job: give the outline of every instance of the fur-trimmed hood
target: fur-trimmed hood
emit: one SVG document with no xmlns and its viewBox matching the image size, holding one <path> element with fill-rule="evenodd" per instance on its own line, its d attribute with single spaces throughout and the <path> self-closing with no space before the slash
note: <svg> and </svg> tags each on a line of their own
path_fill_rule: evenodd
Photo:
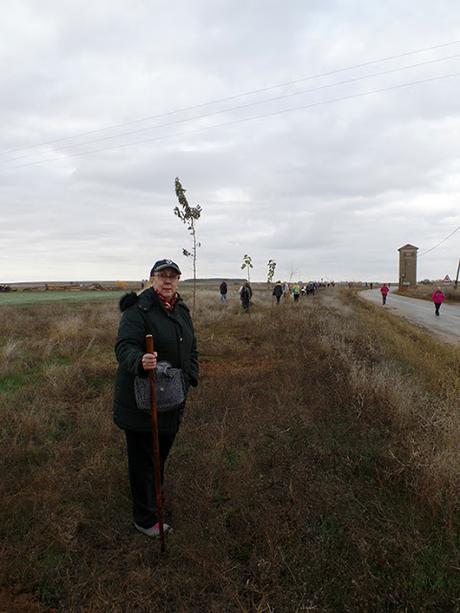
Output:
<svg viewBox="0 0 460 613">
<path fill-rule="evenodd" d="M 123 312 L 138 302 L 139 298 L 139 297 L 136 292 L 132 291 L 123 295 L 120 299 L 119 304 L 119 308 L 121 312 Z"/>
</svg>

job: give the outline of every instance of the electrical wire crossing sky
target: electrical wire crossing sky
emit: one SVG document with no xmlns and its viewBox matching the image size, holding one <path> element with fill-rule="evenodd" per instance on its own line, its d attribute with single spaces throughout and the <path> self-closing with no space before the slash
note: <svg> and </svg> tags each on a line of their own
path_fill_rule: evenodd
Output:
<svg viewBox="0 0 460 613">
<path fill-rule="evenodd" d="M 268 260 L 277 261 L 276 276 L 286 280 L 294 272 L 302 280 L 397 280 L 398 248 L 408 243 L 420 246 L 420 278 L 454 277 L 459 257 L 460 192 L 458 157 L 460 66 L 460 5 L 450 0 L 437 7 L 426 0 L 410 0 L 403 6 L 394 0 L 378 6 L 359 0 L 351 6 L 332 0 L 314 6 L 295 0 L 288 7 L 266 4 L 262 12 L 250 4 L 235 11 L 229 0 L 220 2 L 218 15 L 211 0 L 201 0 L 193 6 L 183 0 L 171 0 L 167 10 L 144 5 L 128 12 L 105 0 L 66 5 L 53 0 L 39 5 L 29 0 L 20 0 L 3 6 L 0 35 L 3 45 L 1 79 L 3 128 L 0 134 L 0 283 L 30 280 L 144 279 L 155 260 L 167 257 L 179 262 L 185 277 L 191 276 L 191 262 L 182 255 L 190 237 L 172 212 L 175 205 L 174 179 L 179 176 L 191 205 L 200 204 L 198 277 L 239 277 L 243 254 L 252 256 L 254 280 L 266 280 Z"/>
</svg>

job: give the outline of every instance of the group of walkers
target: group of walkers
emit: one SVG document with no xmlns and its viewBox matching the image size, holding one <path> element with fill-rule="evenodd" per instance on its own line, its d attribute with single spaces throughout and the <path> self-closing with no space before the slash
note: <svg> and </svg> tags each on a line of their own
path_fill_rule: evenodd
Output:
<svg viewBox="0 0 460 613">
<path fill-rule="evenodd" d="M 248 310 L 250 306 L 253 292 L 249 282 L 244 282 L 239 290 L 239 294 L 243 309 Z M 226 281 L 222 281 L 219 287 L 220 300 L 222 304 L 227 304 L 228 287 Z"/>
<path fill-rule="evenodd" d="M 316 282 L 309 282 L 308 284 L 296 283 L 292 285 L 286 282 L 282 284 L 280 281 L 277 281 L 273 290 L 272 294 L 275 298 L 277 304 L 280 304 L 281 297 L 288 299 L 292 296 L 294 302 L 298 302 L 301 296 L 310 295 L 314 295 L 320 284 Z"/>
<path fill-rule="evenodd" d="M 445 299 L 445 295 L 441 288 L 437 287 L 433 292 L 431 297 L 435 307 L 435 315 L 439 317 L 440 308 Z M 385 283 L 381 286 L 380 290 L 382 297 L 382 304 L 385 305 L 386 303 L 388 294 L 390 290 L 388 285 Z"/>
<path fill-rule="evenodd" d="M 280 304 L 281 298 L 287 299 L 292 296 L 294 302 L 297 302 L 301 296 L 312 294 L 313 296 L 320 285 L 314 281 L 307 284 L 299 284 L 301 283 L 290 284 L 286 282 L 277 281 L 273 288 L 272 295 L 275 299 L 277 304 Z M 248 311 L 251 305 L 251 301 L 253 294 L 253 290 L 248 280 L 240 286 L 238 292 L 243 310 Z M 220 303 L 227 304 L 228 292 L 228 285 L 224 279 L 219 286 Z"/>
<path fill-rule="evenodd" d="M 244 282 L 239 290 L 239 294 L 242 306 L 244 310 L 248 310 L 250 306 L 253 293 L 249 282 Z M 226 281 L 222 281 L 219 287 L 220 300 L 222 304 L 227 304 L 228 288 Z"/>
</svg>

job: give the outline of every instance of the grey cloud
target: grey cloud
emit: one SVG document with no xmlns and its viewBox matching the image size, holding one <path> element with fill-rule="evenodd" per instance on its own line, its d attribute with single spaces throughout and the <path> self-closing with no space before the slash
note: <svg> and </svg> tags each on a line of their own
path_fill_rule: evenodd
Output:
<svg viewBox="0 0 460 613">
<path fill-rule="evenodd" d="M 456 70 L 458 60 L 376 78 L 182 124 L 153 128 L 158 124 L 203 113 L 199 109 L 132 126 L 153 126 L 150 131 L 91 144 L 87 142 L 98 135 L 77 137 L 71 150 L 60 151 L 63 142 L 0 157 L 0 241 L 13 255 L 7 265 L 11 280 L 30 272 L 21 250 L 37 254 L 35 275 L 58 278 L 71 267 L 74 277 L 139 277 L 159 252 L 181 260 L 186 276 L 191 272 L 190 262 L 182 259 L 181 250 L 190 241 L 185 228 L 173 215 L 175 175 L 182 179 L 192 204 L 200 203 L 205 211 L 198 225 L 201 241 L 199 269 L 201 276 L 237 275 L 243 253 L 251 250 L 259 277 L 264 278 L 267 257 L 279 260 L 279 276 L 288 276 L 294 266 L 301 275 L 372 276 L 373 271 L 388 278 L 395 273 L 395 248 L 407 242 L 432 246 L 460 224 L 458 209 L 458 177 L 459 79 L 451 79 L 196 132 L 200 128 Z M 275 0 L 246 2 L 237 9 L 230 0 L 220 2 L 172 0 L 165 11 L 160 3 L 147 3 L 103 2 L 60 3 L 50 0 L 37 3 L 24 0 L 3 6 L 0 33 L 0 79 L 3 126 L 0 136 L 1 151 L 60 138 L 277 83 L 459 38 L 460 7 L 453 0 L 435 6 L 428 0 L 371 4 L 363 1 L 291 2 L 288 8 Z M 363 74 L 456 52 L 457 46 L 282 88 L 268 94 L 293 92 Z M 455 237 L 423 262 L 424 276 L 434 276 L 457 256 Z M 132 146 L 81 156 L 71 154 L 145 140 Z M 47 158 L 52 160 L 36 166 L 12 167 Z M 362 250 L 373 255 L 363 269 Z M 260 93 L 232 103 L 263 99 Z M 111 129 L 99 135 L 119 135 L 123 129 Z M 222 109 L 233 105 L 220 102 L 209 109 Z M 24 159 L 6 164 L 5 159 L 24 155 Z"/>
</svg>

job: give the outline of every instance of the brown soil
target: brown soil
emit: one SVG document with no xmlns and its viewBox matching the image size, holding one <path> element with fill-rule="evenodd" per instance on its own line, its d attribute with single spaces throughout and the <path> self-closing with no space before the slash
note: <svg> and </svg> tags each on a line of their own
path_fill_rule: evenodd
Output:
<svg viewBox="0 0 460 613">
<path fill-rule="evenodd" d="M 15 593 L 3 588 L 0 591 L 0 613 L 26 613 L 43 612 L 45 610 L 39 603 L 33 594 L 25 593 Z M 48 611 L 53 611 L 53 609 L 48 609 Z"/>
</svg>

